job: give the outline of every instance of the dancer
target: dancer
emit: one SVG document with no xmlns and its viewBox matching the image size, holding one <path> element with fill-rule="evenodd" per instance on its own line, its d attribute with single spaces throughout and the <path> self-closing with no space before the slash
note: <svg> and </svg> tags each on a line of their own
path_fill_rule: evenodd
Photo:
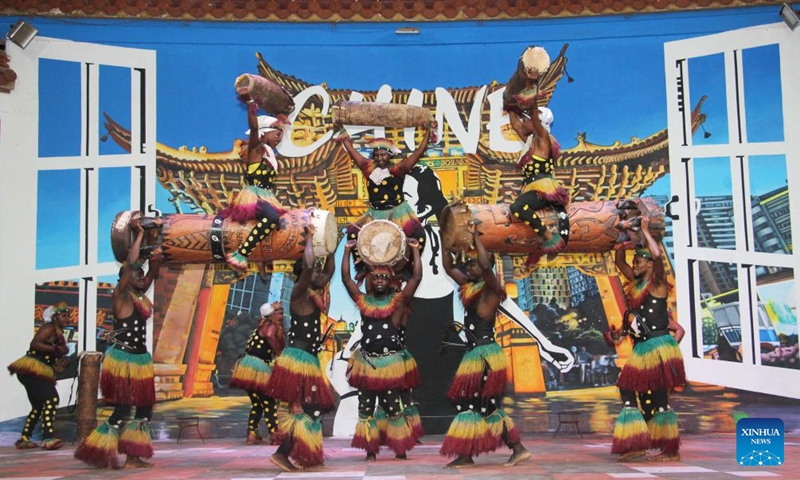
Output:
<svg viewBox="0 0 800 480">
<path fill-rule="evenodd" d="M 569 221 L 565 208 L 569 201 L 569 194 L 555 177 L 555 162 L 560 154 L 560 145 L 550 133 L 550 125 L 553 120 L 552 111 L 544 106 L 539 108 L 535 97 L 528 112 L 528 116 L 522 118 L 513 110 L 508 111 L 512 127 L 520 138 L 526 141 L 525 150 L 517 165 L 522 171 L 524 176 L 521 195 L 509 207 L 514 216 L 533 228 L 534 232 L 542 239 L 540 252 L 530 254 L 525 265 L 534 266 L 543 254 L 555 256 L 566 248 L 569 232 Z M 546 225 L 538 215 L 536 211 L 551 207 L 557 212 L 559 217 L 558 225 Z"/>
<path fill-rule="evenodd" d="M 519 432 L 513 421 L 502 409 L 502 399 L 506 385 L 507 358 L 494 338 L 494 325 L 499 307 L 506 295 L 491 265 L 474 223 L 470 222 L 468 227 L 473 236 L 477 259 L 467 257 L 466 261 L 456 267 L 450 253 L 444 256 L 443 265 L 446 272 L 460 286 L 459 293 L 465 310 L 464 329 L 467 339 L 467 349 L 447 393 L 459 412 L 451 423 L 440 451 L 443 456 L 458 456 L 444 468 L 461 468 L 474 466 L 473 456 L 494 450 L 504 442 L 512 450 L 512 454 L 503 466 L 514 466 L 530 458 L 531 454 L 521 443 Z"/>
<path fill-rule="evenodd" d="M 118 282 L 113 292 L 112 307 L 114 318 L 114 330 L 111 342 L 101 366 L 100 387 L 106 403 L 114 406 L 114 410 L 108 419 L 83 440 L 74 453 L 75 457 L 97 468 L 119 468 L 117 451 L 127 455 L 123 468 L 146 468 L 154 466 L 141 458 L 151 458 L 153 453 L 149 423 L 155 402 L 154 372 L 152 358 L 146 347 L 146 321 L 151 317 L 153 305 L 145 293 L 158 275 L 160 265 L 154 257 L 149 260 L 149 266 L 146 276 L 139 261 L 144 229 L 138 221 L 132 221 L 131 226 L 136 236 L 130 248 L 128 257 L 120 269 Z M 130 414 L 132 407 L 135 407 L 135 417 L 123 427 Z"/>
<path fill-rule="evenodd" d="M 612 453 L 618 453 L 620 462 L 644 456 L 649 448 L 662 450 L 659 454 L 647 460 L 659 462 L 680 460 L 679 447 L 680 441 L 676 414 L 669 404 L 669 393 L 671 389 L 685 384 L 686 380 L 682 356 L 678 343 L 684 335 L 684 329 L 671 318 L 666 305 L 670 287 L 666 277 L 661 250 L 649 231 L 650 218 L 641 215 L 641 230 L 648 248 L 636 250 L 632 266 L 627 264 L 624 250 L 616 250 L 615 262 L 618 269 L 629 282 L 626 293 L 627 306 L 629 310 L 625 313 L 621 330 L 613 328 L 607 333 L 607 339 L 612 345 L 620 342 L 624 336 L 630 336 L 634 343 L 633 350 L 617 381 L 623 405 L 614 427 Z"/>
<path fill-rule="evenodd" d="M 63 332 L 69 321 L 69 309 L 65 301 L 47 308 L 43 313 L 44 324 L 38 330 L 30 343 L 29 350 L 25 355 L 8 366 L 8 370 L 12 375 L 16 374 L 18 379 L 25 389 L 32 408 L 26 419 L 20 437 L 15 443 L 16 449 L 31 449 L 39 446 L 31 440 L 35 426 L 41 419 L 42 441 L 41 447 L 45 450 L 55 450 L 61 448 L 64 442 L 54 436 L 54 427 L 59 400 L 55 376 L 57 364 L 69 351 Z"/>
<path fill-rule="evenodd" d="M 345 133 L 336 138 L 336 142 L 341 142 L 353 161 L 368 181 L 368 194 L 369 206 L 366 213 L 354 224 L 348 227 L 346 234 L 348 240 L 356 240 L 361 227 L 370 221 L 378 219 L 391 221 L 403 230 L 407 238 L 416 240 L 423 250 L 425 241 L 424 229 L 414 211 L 404 199 L 403 186 L 405 177 L 418 162 L 426 150 L 430 139 L 435 134 L 432 127 L 425 129 L 422 140 L 416 149 L 407 157 L 394 164 L 390 160 L 399 153 L 393 142 L 385 138 L 375 138 L 366 145 L 372 149 L 371 159 L 367 159 L 354 148 L 349 136 Z M 364 266 L 356 248 L 352 249 L 354 260 L 359 279 L 364 276 Z"/>
<path fill-rule="evenodd" d="M 275 357 L 281 353 L 285 344 L 283 323 L 284 319 L 284 310 L 279 302 L 261 304 L 260 311 L 261 317 L 257 326 L 251 334 L 247 342 L 244 355 L 237 361 L 229 384 L 230 388 L 239 388 L 246 391 L 250 400 L 251 404 L 248 420 L 248 432 L 245 444 L 252 445 L 263 443 L 263 438 L 259 433 L 259 426 L 263 416 L 269 435 L 277 430 L 278 423 L 277 408 L 278 404 L 277 400 L 267 393 L 267 386 L 272 370 L 271 363 Z"/>
<path fill-rule="evenodd" d="M 245 132 L 249 137 L 248 148 L 242 152 L 244 164 L 246 186 L 238 194 L 229 207 L 220 213 L 221 218 L 228 218 L 239 223 L 245 223 L 252 220 L 257 220 L 256 224 L 236 251 L 230 252 L 226 255 L 227 262 L 235 269 L 242 272 L 247 270 L 247 259 L 260 242 L 277 227 L 279 218 L 287 210 L 279 204 L 272 189 L 278 172 L 278 164 L 274 150 L 281 141 L 283 133 L 282 125 L 278 119 L 268 116 L 257 116 L 258 107 L 251 98 L 247 103 L 249 129 Z"/>
<path fill-rule="evenodd" d="M 349 294 L 358 307 L 362 315 L 360 348 L 351 354 L 348 381 L 351 386 L 358 389 L 359 419 L 351 446 L 367 451 L 366 462 L 376 461 L 381 441 L 375 417 L 376 406 L 380 404 L 387 416 L 387 423 L 385 443 L 395 452 L 396 459 L 407 459 L 407 453 L 416 443 L 414 432 L 406 417 L 401 392 L 408 389 L 406 364 L 398 334 L 403 318 L 421 280 L 422 272 L 419 253 L 419 243 L 412 237 L 406 240 L 412 251 L 413 273 L 400 292 L 396 292 L 392 287 L 393 272 L 387 266 L 372 267 L 367 276 L 367 294 L 362 293 L 350 274 L 350 254 L 355 245 L 355 240 L 348 241 L 345 247 L 341 273 L 343 282 Z"/>
<path fill-rule="evenodd" d="M 314 227 L 306 227 L 306 242 L 303 258 L 294 264 L 294 273 L 296 280 L 290 299 L 290 310 L 291 318 L 287 346 L 276 360 L 267 388 L 267 394 L 279 400 L 289 402 L 290 412 L 280 418 L 278 429 L 273 436 L 275 442 L 281 444 L 270 460 L 286 472 L 298 469 L 290 462 L 290 456 L 300 467 L 307 468 L 322 465 L 324 460 L 321 420 L 322 414 L 333 407 L 335 401 L 326 382 L 317 356 L 325 340 L 321 333 L 321 316 L 328 311 L 330 300 L 327 289 L 335 269 L 335 261 L 332 253 L 316 262 L 312 239 Z"/>
</svg>

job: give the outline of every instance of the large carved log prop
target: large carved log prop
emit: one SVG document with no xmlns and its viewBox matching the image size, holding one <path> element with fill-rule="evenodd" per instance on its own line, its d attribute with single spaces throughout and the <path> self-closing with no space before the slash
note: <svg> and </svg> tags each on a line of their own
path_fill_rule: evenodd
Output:
<svg viewBox="0 0 800 480">
<path fill-rule="evenodd" d="M 345 125 L 385 126 L 391 128 L 424 127 L 432 125 L 434 121 L 431 111 L 427 108 L 411 105 L 374 102 L 339 101 L 332 108 L 332 118 L 334 124 Z"/>
<path fill-rule="evenodd" d="M 76 436 L 75 440 L 79 442 L 93 431 L 97 427 L 96 410 L 99 384 L 100 366 L 103 358 L 103 354 L 99 352 L 85 351 L 80 354 L 79 378 L 76 402 Z"/>
<path fill-rule="evenodd" d="M 251 98 L 255 101 L 259 108 L 273 115 L 289 115 L 294 109 L 294 101 L 291 95 L 287 91 L 277 84 L 261 76 L 249 74 L 242 74 L 235 81 L 235 86 L 237 93 L 241 99 L 245 101 Z"/>
<path fill-rule="evenodd" d="M 211 215 L 183 214 L 168 214 L 156 219 L 145 217 L 139 211 L 124 211 L 117 214 L 111 232 L 112 248 L 117 261 L 122 262 L 126 259 L 134 237 L 130 222 L 139 221 L 145 228 L 142 250 L 151 257 L 158 258 L 167 263 L 180 264 L 224 263 L 225 253 L 236 250 L 250 232 L 255 222 L 241 224 Z M 324 210 L 306 209 L 289 210 L 280 218 L 278 227 L 259 244 L 249 257 L 251 262 L 260 262 L 278 260 L 296 260 L 302 257 L 306 239 L 305 226 L 314 225 L 314 248 L 316 256 L 326 256 L 334 251 L 338 242 L 338 233 L 334 215 Z"/>
<path fill-rule="evenodd" d="M 534 233 L 532 229 L 511 215 L 507 204 L 468 204 L 458 201 L 444 207 L 440 221 L 440 230 L 444 247 L 452 251 L 467 252 L 473 248 L 472 236 L 467 227 L 469 221 L 474 221 L 481 236 L 481 240 L 487 251 L 499 253 L 522 254 L 536 252 L 541 249 L 541 237 Z M 567 212 L 570 218 L 570 234 L 566 252 L 602 252 L 612 250 L 616 244 L 626 241 L 643 244 L 640 231 L 621 230 L 618 226 L 622 220 L 630 221 L 639 216 L 648 216 L 650 220 L 650 231 L 655 240 L 659 241 L 663 238 L 665 229 L 663 212 L 656 202 L 648 198 L 642 198 L 629 204 L 636 207 L 629 210 L 619 210 L 615 201 L 576 202 L 568 205 Z M 537 211 L 545 224 L 557 224 L 558 213 L 550 208 Z"/>
</svg>

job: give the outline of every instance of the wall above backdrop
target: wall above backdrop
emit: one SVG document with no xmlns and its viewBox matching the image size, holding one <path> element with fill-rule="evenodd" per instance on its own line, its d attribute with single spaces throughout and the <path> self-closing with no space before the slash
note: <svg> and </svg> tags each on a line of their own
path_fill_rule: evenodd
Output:
<svg viewBox="0 0 800 480">
<path fill-rule="evenodd" d="M 527 1 L 523 0 L 435 0 L 411 2 L 403 0 L 276 0 L 268 2 L 207 0 L 175 0 L 168 2 L 157 0 L 107 0 L 103 1 L 89 0 L 9 0 L 0 10 L 0 14 L 15 15 L 77 16 L 150 19 L 275 21 L 279 20 L 323 22 L 334 21 L 423 21 L 550 18 L 713 9 L 774 4 L 781 5 L 781 0 L 579 0 L 567 2 L 562 0 Z"/>
</svg>

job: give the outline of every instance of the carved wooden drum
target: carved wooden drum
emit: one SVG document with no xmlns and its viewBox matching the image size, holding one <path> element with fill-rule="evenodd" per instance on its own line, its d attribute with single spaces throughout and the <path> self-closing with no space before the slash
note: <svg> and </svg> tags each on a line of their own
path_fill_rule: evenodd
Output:
<svg viewBox="0 0 800 480">
<path fill-rule="evenodd" d="M 371 102 L 341 101 L 332 106 L 332 116 L 334 124 L 349 125 L 378 125 L 391 128 L 424 127 L 433 123 L 432 113 L 426 108 L 412 105 Z"/>
<path fill-rule="evenodd" d="M 140 221 L 145 228 L 143 249 L 151 255 L 169 263 L 224 263 L 226 253 L 237 249 L 255 225 L 255 221 L 241 224 L 213 215 L 181 214 L 168 214 L 158 219 L 144 218 L 141 212 L 125 211 L 117 214 L 111 232 L 112 248 L 117 261 L 124 262 L 134 238 L 130 225 L 131 221 Z M 249 258 L 252 262 L 301 259 L 305 243 L 312 240 L 316 256 L 326 256 L 334 251 L 338 242 L 338 232 L 334 215 L 326 210 L 297 209 L 290 210 L 280 217 L 278 228 L 260 242 Z M 305 225 L 314 225 L 314 238 L 306 239 Z"/>
<path fill-rule="evenodd" d="M 235 84 L 237 93 L 245 99 L 249 95 L 261 109 L 273 115 L 288 115 L 294 110 L 294 101 L 291 95 L 279 85 L 259 75 L 243 74 L 236 79 Z"/>
<path fill-rule="evenodd" d="M 373 266 L 381 265 L 392 266 L 404 259 L 406 244 L 406 238 L 404 232 L 398 225 L 386 220 L 373 220 L 362 227 L 358 234 L 357 243 L 358 252 L 366 264 Z"/>
</svg>

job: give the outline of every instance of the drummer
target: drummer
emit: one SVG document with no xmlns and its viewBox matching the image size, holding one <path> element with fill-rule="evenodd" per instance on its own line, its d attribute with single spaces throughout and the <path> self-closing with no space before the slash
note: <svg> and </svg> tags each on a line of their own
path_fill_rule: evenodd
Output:
<svg viewBox="0 0 800 480">
<path fill-rule="evenodd" d="M 420 250 L 424 249 L 425 235 L 424 229 L 415 212 L 405 201 L 403 191 L 404 178 L 419 161 L 425 151 L 434 132 L 428 126 L 418 147 L 407 157 L 395 163 L 391 161 L 399 152 L 393 142 L 385 138 L 375 138 L 366 145 L 372 149 L 371 158 L 367 159 L 355 149 L 348 134 L 344 133 L 335 139 L 341 143 L 357 166 L 368 180 L 368 210 L 363 216 L 347 229 L 347 240 L 355 240 L 361 227 L 372 220 L 389 220 L 402 228 L 407 238 L 416 240 L 420 246 Z M 352 249 L 359 280 L 365 275 L 364 266 L 356 248 Z"/>
<path fill-rule="evenodd" d="M 518 162 L 517 167 L 522 170 L 524 177 L 521 194 L 510 206 L 510 210 L 514 216 L 532 228 L 541 239 L 541 249 L 528 257 L 526 265 L 530 266 L 537 263 L 542 254 L 553 256 L 565 250 L 567 245 L 569 230 L 569 222 L 565 208 L 569 201 L 569 194 L 555 176 L 555 163 L 560 154 L 560 145 L 550 133 L 550 125 L 554 119 L 552 111 L 548 108 L 538 106 L 538 101 L 535 96 L 531 102 L 521 104 L 528 108 L 528 116 L 520 116 L 511 108 L 508 113 L 512 127 L 520 138 L 525 140 L 524 152 Z M 536 211 L 551 207 L 558 213 L 559 221 L 546 225 Z"/>
<path fill-rule="evenodd" d="M 246 271 L 248 258 L 259 243 L 278 226 L 278 220 L 286 210 L 278 201 L 273 191 L 273 187 L 278 171 L 278 164 L 274 150 L 280 142 L 283 134 L 282 125 L 278 119 L 268 116 L 257 116 L 258 106 L 253 100 L 247 100 L 249 129 L 245 132 L 249 137 L 248 147 L 241 152 L 247 185 L 238 194 L 229 207 L 219 214 L 224 218 L 229 218 L 242 224 L 255 219 L 257 222 L 238 249 L 227 254 L 226 259 L 229 265 L 239 271 Z"/>
</svg>

